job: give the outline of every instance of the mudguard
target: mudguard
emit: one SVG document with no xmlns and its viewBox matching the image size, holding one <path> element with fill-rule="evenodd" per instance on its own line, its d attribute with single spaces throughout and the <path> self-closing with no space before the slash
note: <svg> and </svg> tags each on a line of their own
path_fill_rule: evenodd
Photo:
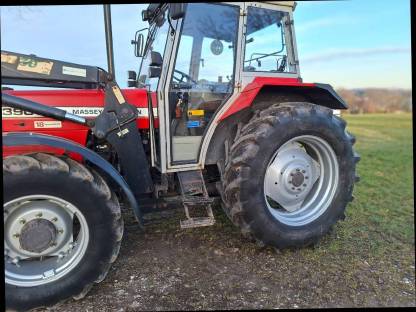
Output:
<svg viewBox="0 0 416 312">
<path fill-rule="evenodd" d="M 92 163 L 99 168 L 107 175 L 107 177 L 121 188 L 128 202 L 133 210 L 140 227 L 143 227 L 142 213 L 137 202 L 137 200 L 129 186 L 124 179 L 112 165 L 96 153 L 89 149 L 88 149 L 81 145 L 69 140 L 58 137 L 35 133 L 26 133 L 10 132 L 2 135 L 3 142 L 3 146 L 17 147 L 18 146 L 46 146 L 54 148 L 58 148 L 81 155 L 85 159 Z"/>
<path fill-rule="evenodd" d="M 329 84 L 317 83 L 305 83 L 299 78 L 286 78 L 264 77 L 256 77 L 253 81 L 247 84 L 236 99 L 220 116 L 219 122 L 243 109 L 251 106 L 259 93 L 262 92 L 275 92 L 276 94 L 289 93 L 296 95 L 301 95 L 311 103 L 327 107 L 333 109 L 348 109 L 348 107 L 344 100 L 341 98 Z"/>
</svg>

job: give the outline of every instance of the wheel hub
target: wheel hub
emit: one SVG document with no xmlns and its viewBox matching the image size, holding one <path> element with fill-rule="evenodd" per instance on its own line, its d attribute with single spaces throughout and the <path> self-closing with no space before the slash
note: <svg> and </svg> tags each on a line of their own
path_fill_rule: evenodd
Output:
<svg viewBox="0 0 416 312">
<path fill-rule="evenodd" d="M 302 185 L 305 179 L 304 180 L 304 176 L 301 172 L 297 171 L 298 172 L 292 173 L 291 172 L 292 180 L 289 181 L 290 184 L 290 182 L 294 185 L 292 186 L 298 187 Z"/>
<path fill-rule="evenodd" d="M 51 200 L 33 200 L 35 201 L 17 202 L 9 207 L 7 218 L 5 218 L 5 248 L 10 249 L 9 257 L 14 258 L 19 257 L 22 259 L 41 256 L 54 255 L 63 250 L 68 250 L 69 243 L 72 243 L 72 218 L 71 214 L 66 213 L 60 204 Z"/>
<path fill-rule="evenodd" d="M 265 194 L 286 210 L 290 212 L 295 211 L 300 208 L 303 202 L 313 185 L 319 177 L 320 167 L 318 163 L 311 157 L 307 153 L 297 142 L 291 142 L 282 146 L 267 170 L 265 180 Z"/>
<path fill-rule="evenodd" d="M 45 195 L 30 195 L 17 198 L 4 204 L 4 235 L 5 280 L 7 284 L 25 287 L 39 286 L 57 280 L 75 268 L 86 252 L 89 240 L 89 231 L 86 219 L 77 207 L 61 198 Z M 73 227 L 75 223 L 75 232 Z"/>
<path fill-rule="evenodd" d="M 35 253 L 40 253 L 44 251 L 53 245 L 56 239 L 57 231 L 54 225 L 51 221 L 44 219 L 36 219 L 32 220 L 25 224 L 21 231 L 19 239 L 20 244 L 21 248 L 27 251 Z"/>
<path fill-rule="evenodd" d="M 271 158 L 265 173 L 264 182 L 264 192 L 266 204 L 270 212 L 276 219 L 285 224 L 292 226 L 300 226 L 310 223 L 321 215 L 329 206 L 335 194 L 338 184 L 339 170 L 337 157 L 331 146 L 323 139 L 319 137 L 311 135 L 302 135 L 291 139 L 280 147 Z"/>
</svg>

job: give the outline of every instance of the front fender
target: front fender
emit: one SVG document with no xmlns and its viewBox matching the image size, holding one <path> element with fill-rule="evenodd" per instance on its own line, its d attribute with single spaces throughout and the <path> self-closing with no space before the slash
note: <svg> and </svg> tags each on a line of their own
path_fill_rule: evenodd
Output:
<svg viewBox="0 0 416 312">
<path fill-rule="evenodd" d="M 3 142 L 3 146 L 17 147 L 20 146 L 45 146 L 55 148 L 63 149 L 66 151 L 78 154 L 102 170 L 107 176 L 110 179 L 122 189 L 127 200 L 134 212 L 138 223 L 142 228 L 143 224 L 142 213 L 139 207 L 136 199 L 131 189 L 124 179 L 112 165 L 96 153 L 79 144 L 63 138 L 47 135 L 35 133 L 26 133 L 10 132 L 2 135 Z"/>
</svg>

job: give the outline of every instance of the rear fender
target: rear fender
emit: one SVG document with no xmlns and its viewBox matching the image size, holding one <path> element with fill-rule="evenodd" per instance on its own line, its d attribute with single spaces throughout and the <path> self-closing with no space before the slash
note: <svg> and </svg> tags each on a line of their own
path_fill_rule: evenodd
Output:
<svg viewBox="0 0 416 312">
<path fill-rule="evenodd" d="M 252 115 L 253 111 L 261 110 L 275 103 L 294 102 L 308 102 L 333 109 L 347 109 L 348 107 L 344 101 L 334 90 L 330 85 L 317 83 L 303 83 L 299 78 L 284 78 L 262 77 L 256 77 L 252 82 L 248 83 L 233 102 L 224 111 L 218 119 L 218 124 L 210 141 L 205 160 L 206 165 L 215 164 L 228 153 L 225 150 L 224 141 L 228 144 L 232 144 L 234 135 L 238 130 L 238 126 L 247 123 Z"/>
<path fill-rule="evenodd" d="M 84 158 L 100 169 L 110 180 L 121 188 L 127 201 L 133 210 L 140 226 L 143 225 L 142 213 L 139 207 L 136 199 L 130 187 L 119 173 L 110 163 L 93 151 L 81 145 L 63 138 L 48 135 L 33 133 L 20 133 L 10 132 L 2 135 L 3 142 L 3 146 L 8 147 L 39 146 L 46 147 L 52 150 L 55 149 L 64 150 L 67 152 L 79 154 Z"/>
<path fill-rule="evenodd" d="M 329 84 L 315 83 L 303 83 L 300 79 L 294 78 L 278 78 L 256 77 L 251 83 L 247 84 L 235 101 L 226 109 L 219 119 L 220 121 L 252 105 L 255 101 L 258 94 L 267 92 L 270 93 L 270 100 L 273 100 L 272 94 L 289 94 L 301 96 L 308 102 L 333 109 L 348 109 L 348 107 L 344 100 L 341 98 Z"/>
</svg>

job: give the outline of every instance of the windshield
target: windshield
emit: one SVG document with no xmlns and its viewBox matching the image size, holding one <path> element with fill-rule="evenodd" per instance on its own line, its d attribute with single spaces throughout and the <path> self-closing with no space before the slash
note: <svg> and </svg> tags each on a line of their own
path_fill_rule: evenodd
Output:
<svg viewBox="0 0 416 312">
<path fill-rule="evenodd" d="M 167 40 L 167 36 L 169 31 L 169 24 L 166 19 L 166 13 L 163 13 L 164 17 L 163 21 L 158 27 L 156 24 L 152 24 L 150 28 L 146 43 L 146 49 L 145 54 L 143 57 L 141 67 L 139 73 L 139 81 L 146 85 L 150 85 L 150 90 L 155 92 L 160 77 L 148 78 L 148 72 L 150 61 L 150 52 L 153 51 L 160 53 L 163 60 L 165 48 Z"/>
</svg>

